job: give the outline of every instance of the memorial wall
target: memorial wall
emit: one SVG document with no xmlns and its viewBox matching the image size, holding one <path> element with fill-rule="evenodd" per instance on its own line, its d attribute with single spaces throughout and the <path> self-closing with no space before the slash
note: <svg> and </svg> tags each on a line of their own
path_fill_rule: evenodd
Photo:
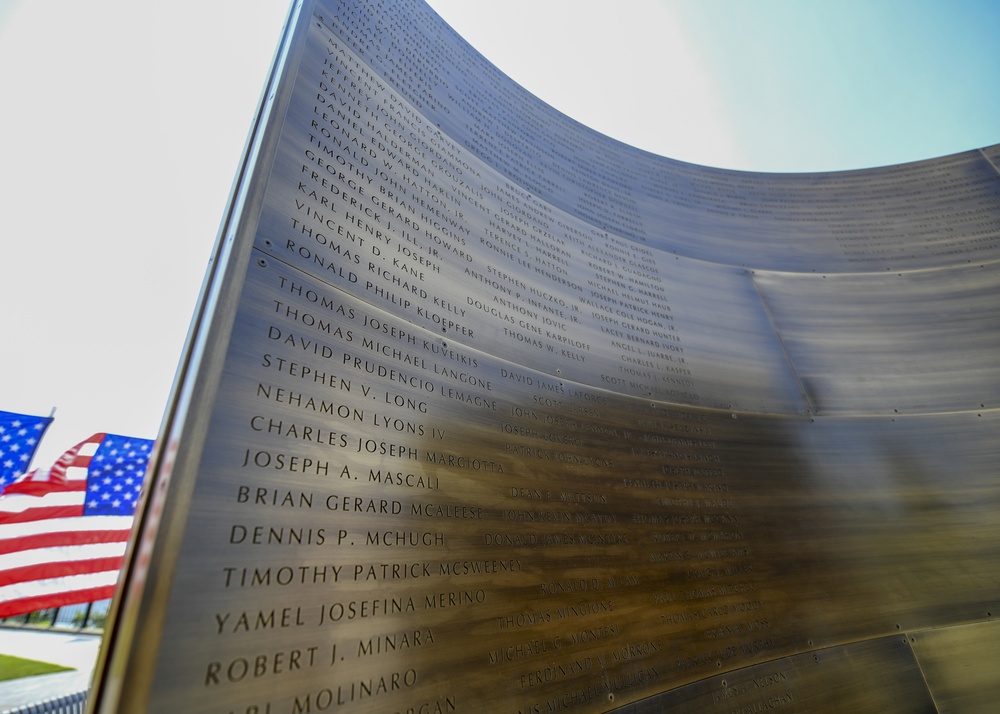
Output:
<svg viewBox="0 0 1000 714">
<path fill-rule="evenodd" d="M 1000 410 L 1000 146 L 899 166 L 836 173 L 762 174 L 707 168 L 652 155 L 602 136 L 545 105 L 501 74 L 421 2 L 307 1 L 294 5 L 233 196 L 165 424 L 155 476 L 93 695 L 93 711 L 309 714 L 316 712 L 539 712 L 988 711 L 1000 693 L 995 671 L 1000 600 Z"/>
</svg>

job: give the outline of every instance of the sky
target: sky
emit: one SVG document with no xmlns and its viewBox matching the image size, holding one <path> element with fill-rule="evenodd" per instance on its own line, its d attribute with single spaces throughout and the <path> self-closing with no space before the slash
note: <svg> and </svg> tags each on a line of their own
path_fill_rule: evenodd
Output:
<svg viewBox="0 0 1000 714">
<path fill-rule="evenodd" d="M 156 436 L 215 237 L 288 7 L 287 0 L 89 0 L 0 0 L 0 301 L 0 410 L 37 414 L 57 411 L 33 465 L 48 466 L 67 448 L 98 431 L 150 438 Z M 696 163 L 753 171 L 839 170 L 919 160 L 1000 142 L 1000 42 L 1000 3 L 990 0 L 628 0 L 609 11 L 607 3 L 576 0 L 433 0 L 431 6 L 502 70 L 545 101 L 594 129 L 649 151 Z"/>
</svg>

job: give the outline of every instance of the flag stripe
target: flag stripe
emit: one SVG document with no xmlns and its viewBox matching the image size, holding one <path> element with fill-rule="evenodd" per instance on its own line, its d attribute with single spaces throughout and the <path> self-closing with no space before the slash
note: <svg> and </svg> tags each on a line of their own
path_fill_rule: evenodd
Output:
<svg viewBox="0 0 1000 714">
<path fill-rule="evenodd" d="M 18 494 L 8 495 L 5 491 L 0 501 L 0 523 L 5 522 L 12 516 L 32 508 L 62 505 L 72 505 L 82 509 L 84 498 L 84 492 L 72 492 L 58 492 L 46 494 L 42 496 L 29 496 Z"/>
<path fill-rule="evenodd" d="M 0 515 L 0 523 L 4 524 L 23 523 L 28 523 L 42 519 L 80 516 L 84 513 L 82 504 L 74 505 L 50 506 L 42 508 L 31 508 L 15 513 L 4 515 Z"/>
<path fill-rule="evenodd" d="M 17 539 L 46 533 L 61 532 L 81 533 L 103 531 L 129 531 L 132 521 L 132 516 L 92 516 L 85 518 L 64 518 L 20 524 L 8 524 L 0 525 L 0 541 Z"/>
<path fill-rule="evenodd" d="M 84 544 L 119 542 L 128 541 L 130 530 L 118 530 L 112 531 L 96 530 L 98 531 L 42 533 L 15 540 L 0 541 L 0 555 L 23 551 L 33 551 L 37 549 Z"/>
<path fill-rule="evenodd" d="M 0 587 L 0 602 L 9 599 L 33 598 L 39 597 L 59 591 L 70 591 L 83 590 L 98 587 L 114 586 L 117 581 L 118 571 L 107 571 L 102 573 L 86 574 L 26 582 Z"/>
<path fill-rule="evenodd" d="M 29 580 L 42 580 L 82 574 L 90 574 L 113 570 L 116 571 L 122 566 L 123 556 L 47 563 L 31 565 L 0 571 L 0 587 Z"/>
<path fill-rule="evenodd" d="M 115 583 L 110 584 L 69 590 L 53 588 L 51 592 L 42 593 L 27 597 L 14 597 L 8 598 L 0 593 L 0 618 L 16 615 L 43 609 L 96 601 L 110 598 L 114 595 Z"/>
<path fill-rule="evenodd" d="M 24 481 L 13 483 L 4 489 L 4 495 L 12 495 L 17 494 L 35 496 L 43 496 L 49 493 L 60 493 L 85 491 L 87 486 L 85 478 L 51 483 L 43 481 Z"/>
<path fill-rule="evenodd" d="M 119 542 L 105 542 L 76 546 L 62 546 L 0 555 L 0 572 L 31 565 L 60 562 L 67 562 L 112 557 L 122 557 L 125 551 L 125 541 Z"/>
</svg>

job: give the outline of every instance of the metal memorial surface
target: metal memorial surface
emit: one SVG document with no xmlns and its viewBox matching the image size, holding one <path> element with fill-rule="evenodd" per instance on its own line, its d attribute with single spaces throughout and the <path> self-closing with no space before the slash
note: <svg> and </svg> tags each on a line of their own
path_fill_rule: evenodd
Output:
<svg viewBox="0 0 1000 714">
<path fill-rule="evenodd" d="M 937 711 L 935 701 L 986 712 L 1000 684 L 967 648 L 996 654 L 994 617 L 1000 607 L 1000 440 L 1000 164 L 997 147 L 900 166 L 830 174 L 770 175 L 725 171 L 676 162 L 614 142 L 562 116 L 501 75 L 420 2 L 309 2 L 293 5 L 160 441 L 162 452 L 92 702 L 93 711 L 303 714 L 317 712 L 753 712 L 784 710 Z"/>
</svg>

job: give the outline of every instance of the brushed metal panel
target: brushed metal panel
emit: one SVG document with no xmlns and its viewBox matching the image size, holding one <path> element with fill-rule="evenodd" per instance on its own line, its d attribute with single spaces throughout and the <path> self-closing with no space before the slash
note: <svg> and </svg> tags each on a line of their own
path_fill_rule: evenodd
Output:
<svg viewBox="0 0 1000 714">
<path fill-rule="evenodd" d="M 733 421 L 730 416 L 668 408 L 565 382 L 557 406 L 536 401 L 555 386 L 544 374 L 459 346 L 440 352 L 441 339 L 259 254 L 251 265 L 218 398 L 220 403 L 209 432 L 165 627 L 171 636 L 159 656 L 152 711 L 177 710 L 195 682 L 204 706 L 265 706 L 283 712 L 331 698 L 352 700 L 372 676 L 402 677 L 405 686 L 362 704 L 375 712 L 412 703 L 544 702 L 570 692 L 585 692 L 586 710 L 601 710 L 610 691 L 622 702 L 692 678 L 715 663 L 725 627 L 736 628 L 727 661 L 759 658 L 762 602 L 752 595 L 751 566 L 737 526 L 739 500 L 721 496 L 729 490 L 712 431 Z M 682 589 L 715 586 L 720 594 L 694 596 L 683 608 L 671 604 Z M 709 640 L 667 641 L 682 632 L 705 633 Z M 471 385 L 459 376 L 470 362 L 480 383 Z M 362 506 L 344 513 L 342 497 Z"/>
<path fill-rule="evenodd" d="M 616 714 L 641 714 L 665 711 L 696 714 L 779 711 L 813 712 L 832 711 L 882 712 L 903 714 L 934 713 L 938 711 L 905 638 L 895 637 L 830 648 L 730 672 L 615 710 Z"/>
<path fill-rule="evenodd" d="M 865 172 L 774 176 L 729 172 L 671 161 L 616 144 L 546 107 L 501 76 L 421 3 L 307 2 L 284 50 L 287 61 L 241 179 L 174 399 L 161 440 L 165 445 L 107 680 L 123 684 L 131 710 L 295 713 L 319 711 L 604 711 L 662 696 L 731 712 L 803 703 L 805 709 L 849 706 L 927 711 L 904 634 L 981 622 L 1000 606 L 997 452 L 997 200 L 996 148 Z M 758 699 L 759 679 L 779 687 Z"/>
<path fill-rule="evenodd" d="M 983 155 L 1000 175 L 1000 143 L 989 147 L 985 147 L 980 150 Z"/>
<path fill-rule="evenodd" d="M 1000 538 L 991 454 L 972 448 L 997 427 L 995 414 L 840 420 L 741 414 L 681 407 L 590 388 L 458 344 L 445 348 L 441 338 L 256 251 L 248 273 L 195 492 L 165 625 L 170 635 L 159 654 L 151 711 L 176 711 L 196 690 L 203 705 L 294 711 L 340 700 L 371 712 L 421 705 L 542 708 L 570 700 L 582 711 L 600 711 L 738 668 L 832 645 L 915 628 L 980 619 L 1000 586 L 997 573 L 974 568 L 995 559 Z M 948 479 L 913 470 L 914 463 L 934 467 L 950 463 Z"/>
<path fill-rule="evenodd" d="M 925 630 L 908 633 L 910 643 L 938 709 L 942 714 L 963 713 L 985 713 L 995 711 L 1000 700 L 1000 679 L 997 675 L 996 663 L 1000 660 L 1000 623 L 991 621 L 964 626 Z"/>
<path fill-rule="evenodd" d="M 793 427 L 741 415 L 739 422 L 749 447 L 726 443 L 727 456 L 743 464 L 742 473 L 752 484 L 743 521 L 766 556 L 760 566 L 761 578 L 773 588 L 772 596 L 780 602 L 781 619 L 800 651 L 929 626 L 979 621 L 996 606 L 1000 527 L 995 516 L 1000 503 L 995 485 L 995 443 L 991 435 L 1000 425 L 996 411 L 986 412 L 883 418 L 819 418 Z"/>
<path fill-rule="evenodd" d="M 312 24 L 264 201 L 256 246 L 278 258 L 450 340 L 547 371 L 553 376 L 628 394 L 702 406 L 762 412 L 806 413 L 807 406 L 746 270 L 668 255 L 610 234 L 539 200 L 440 133 L 432 133 L 420 119 L 420 111 L 383 82 L 368 79 L 367 64 L 320 23 Z M 448 176 L 460 176 L 455 185 L 439 191 L 428 187 Z M 399 117 L 417 123 L 418 129 L 409 133 L 398 126 Z"/>
<path fill-rule="evenodd" d="M 983 410 L 1000 404 L 1000 312 L 996 295 L 1000 294 L 1000 263 L 974 264 L 953 268 L 879 275 L 847 274 L 801 275 L 757 272 L 754 277 L 786 350 L 817 414 L 894 414 Z"/>
<path fill-rule="evenodd" d="M 446 133 L 471 152 L 499 168 L 513 182 L 551 204 L 603 228 L 644 245 L 710 261 L 763 269 L 808 272 L 871 272 L 927 268 L 1000 258 L 1000 225 L 993 211 L 1000 197 L 1000 177 L 978 150 L 910 164 L 858 171 L 775 175 L 721 170 L 674 161 L 619 144 L 548 107 L 506 77 L 448 29 L 428 8 L 411 7 L 413 44 L 435 48 L 435 61 L 420 65 L 417 57 L 406 63 L 424 71 L 400 72 L 397 58 L 380 53 L 369 59 L 371 66 Z M 393 30 L 394 12 L 372 13 L 359 18 L 363 31 L 329 20 L 332 29 L 361 47 L 352 34 L 376 36 Z M 333 5 L 331 18 L 344 6 Z"/>
</svg>

